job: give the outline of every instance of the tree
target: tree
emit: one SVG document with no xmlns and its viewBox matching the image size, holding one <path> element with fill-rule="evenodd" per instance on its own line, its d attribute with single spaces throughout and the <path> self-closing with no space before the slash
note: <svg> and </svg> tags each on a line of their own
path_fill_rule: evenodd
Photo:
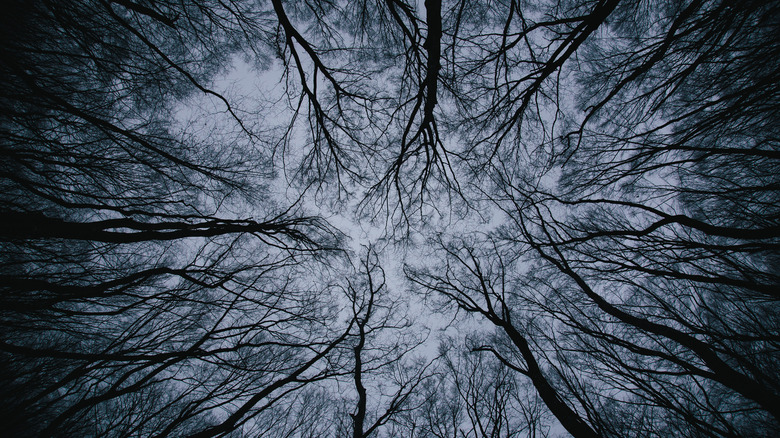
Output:
<svg viewBox="0 0 780 438">
<path fill-rule="evenodd" d="M 467 351 L 450 339 L 442 340 L 441 362 L 435 377 L 427 381 L 421 393 L 423 403 L 418 409 L 410 410 L 399 421 L 399 435 L 413 437 L 544 437 L 549 436 L 550 422 L 542 403 L 531 385 L 523 384 L 514 370 L 505 366 L 492 354 L 494 350 L 482 344 L 485 334 L 481 333 L 467 339 Z"/>
<path fill-rule="evenodd" d="M 272 199 L 253 187 L 264 182 L 252 160 L 264 160 L 246 139 L 251 132 L 225 97 L 203 85 L 226 64 L 229 55 L 257 40 L 256 12 L 245 6 L 202 2 L 189 5 L 118 2 L 15 2 L 2 27 L 2 191 L 2 312 L 3 422 L 13 435 L 166 435 L 186 431 L 231 429 L 263 409 L 260 404 L 273 389 L 311 377 L 301 376 L 347 336 L 330 323 L 329 285 L 317 285 L 318 302 L 310 285 L 300 281 L 312 268 L 313 256 L 336 248 L 338 234 L 319 218 L 301 215 L 295 206 L 274 207 Z M 177 102 L 198 91 L 221 103 L 242 135 L 214 137 L 215 145 L 189 131 L 178 132 L 174 111 Z M 241 218 L 249 208 L 259 220 Z"/>
<path fill-rule="evenodd" d="M 4 422 L 14 435 L 505 436 L 566 433 L 576 436 L 775 436 L 780 428 L 778 358 L 778 212 L 779 5 L 767 1 L 627 0 L 292 2 L 99 0 L 11 2 L 0 22 L 0 289 L 0 364 Z M 242 69 L 268 83 L 266 95 L 224 82 Z M 423 335 L 425 320 L 447 332 L 442 345 Z M 392 267 L 403 263 L 405 279 Z"/>
<path fill-rule="evenodd" d="M 489 196 L 508 219 L 503 227 L 477 243 L 455 239 L 438 243 L 448 260 L 439 270 L 410 270 L 410 276 L 424 288 L 443 294 L 466 311 L 483 315 L 516 347 L 517 362 L 504 360 L 528 376 L 554 415 L 572 435 L 771 436 L 777 432 L 776 314 L 776 187 L 774 127 L 770 122 L 778 97 L 773 85 L 778 66 L 760 62 L 776 50 L 776 40 L 767 33 L 777 25 L 777 6 L 760 3 L 733 4 L 692 2 L 650 8 L 650 19 L 640 19 L 640 3 L 623 2 L 600 21 L 601 32 L 582 41 L 575 67 L 582 114 L 565 110 L 569 104 L 544 91 L 545 82 L 535 80 L 519 93 L 540 93 L 536 111 L 556 115 L 560 128 L 543 115 L 524 128 L 537 132 L 538 146 L 530 151 L 496 144 Z M 591 21 L 600 9 L 615 5 L 597 3 L 589 16 L 573 17 L 566 12 L 548 17 L 544 27 Z M 560 78 L 571 73 L 553 56 L 538 72 L 557 76 L 553 89 L 567 85 Z M 510 123 L 526 122 L 526 101 L 522 97 Z M 580 27 L 552 41 L 576 41 Z M 502 138 L 500 130 L 488 130 L 495 138 Z"/>
<path fill-rule="evenodd" d="M 406 412 L 419 408 L 418 389 L 433 376 L 430 369 L 435 367 L 435 361 L 413 356 L 415 351 L 425 340 L 421 333 L 410 330 L 413 323 L 407 313 L 400 308 L 405 305 L 400 297 L 392 297 L 387 289 L 385 273 L 380 264 L 374 248 L 370 246 L 366 250 L 359 267 L 360 281 L 348 280 L 346 289 L 356 327 L 352 349 L 352 367 L 348 375 L 352 378 L 356 399 L 353 412 L 348 413 L 352 423 L 345 430 L 337 431 L 338 435 L 362 438 L 377 436 L 396 436 L 397 432 L 387 425 L 395 426 L 396 418 Z"/>
</svg>

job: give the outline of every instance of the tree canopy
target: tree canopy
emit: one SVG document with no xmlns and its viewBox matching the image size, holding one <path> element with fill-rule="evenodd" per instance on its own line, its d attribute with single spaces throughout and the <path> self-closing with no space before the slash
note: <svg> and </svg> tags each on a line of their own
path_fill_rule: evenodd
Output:
<svg viewBox="0 0 780 438">
<path fill-rule="evenodd" d="M 0 420 L 8 436 L 519 437 L 775 437 L 780 432 L 780 2 L 761 0 L 480 0 L 476 1 L 190 0 L 10 0 L 0 20 Z"/>
</svg>

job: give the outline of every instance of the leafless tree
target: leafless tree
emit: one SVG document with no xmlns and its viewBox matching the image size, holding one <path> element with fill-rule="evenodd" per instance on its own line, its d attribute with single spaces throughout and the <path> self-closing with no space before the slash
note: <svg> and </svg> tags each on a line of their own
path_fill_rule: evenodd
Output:
<svg viewBox="0 0 780 438">
<path fill-rule="evenodd" d="M 310 370 L 348 335 L 349 328 L 330 324 L 329 284 L 306 284 L 317 254 L 337 249 L 337 234 L 323 219 L 301 215 L 297 206 L 275 206 L 262 192 L 262 154 L 253 153 L 251 128 L 227 99 L 207 86 L 211 77 L 225 67 L 230 55 L 258 40 L 256 12 L 243 4 L 197 2 L 187 3 L 88 2 L 12 2 L 2 26 L 2 212 L 2 314 L 3 422 L 11 435 L 167 435 L 202 429 L 212 435 L 240 427 L 275 397 L 272 392 L 318 378 L 327 369 Z M 239 132 L 225 144 L 211 144 L 189 132 L 177 133 L 174 114 L 176 100 L 198 93 L 215 98 Z M 249 204 L 256 207 L 251 218 L 241 218 Z"/>
<path fill-rule="evenodd" d="M 351 419 L 351 435 L 356 438 L 387 436 L 397 436 L 393 429 L 398 417 L 409 411 L 419 409 L 421 388 L 432 375 L 431 371 L 436 361 L 414 356 L 416 350 L 426 339 L 425 334 L 411 330 L 412 322 L 403 301 L 389 295 L 385 281 L 385 272 L 379 263 L 378 256 L 373 247 L 367 247 L 358 269 L 360 276 L 357 281 L 348 281 L 346 290 L 351 306 L 356 328 L 352 350 L 353 356 L 350 373 L 356 398 L 353 411 L 348 413 Z M 343 431 L 340 435 L 349 435 Z"/>
<path fill-rule="evenodd" d="M 517 88 L 521 93 L 541 93 L 552 102 L 536 108 L 560 115 L 558 129 L 539 117 L 535 147 L 517 152 L 517 145 L 497 146 L 490 186 L 484 190 L 508 220 L 503 227 L 479 240 L 442 240 L 438 244 L 447 261 L 437 270 L 410 270 L 411 277 L 423 287 L 447 297 L 464 310 L 484 316 L 515 346 L 514 357 L 503 357 L 504 364 L 529 378 L 552 413 L 572 435 L 772 436 L 778 431 L 777 326 L 777 216 L 776 127 L 770 121 L 777 111 L 777 64 L 758 61 L 772 58 L 778 43 L 769 33 L 778 23 L 777 5 L 761 3 L 692 2 L 644 8 L 639 2 L 599 2 L 592 11 L 605 8 L 600 30 L 578 44 L 573 86 L 583 91 L 573 107 L 583 113 L 565 111 L 572 105 L 534 85 Z M 547 18 L 561 27 L 593 18 L 568 18 L 569 8 Z M 540 73 L 568 74 L 566 65 L 546 62 Z M 521 97 L 511 124 L 529 112 Z M 486 131 L 500 137 L 501 129 Z"/>
<path fill-rule="evenodd" d="M 224 436 L 543 436 L 561 427 L 573 436 L 775 436 L 780 428 L 779 284 L 780 6 L 772 1 L 627 0 L 365 1 L 114 0 L 13 2 L 0 20 L 0 389 L 4 423 L 13 435 Z M 238 63 L 278 82 L 268 98 L 252 93 L 237 99 L 217 83 Z M 426 312 L 456 332 L 448 347 L 424 357 L 417 352 L 432 342 L 410 314 Z M 408 252 L 405 281 L 382 269 L 380 245 L 399 244 Z M 354 255 L 345 236 L 363 232 L 380 243 Z M 338 230 L 322 217 L 340 225 L 378 229 Z M 410 310 L 416 291 L 429 300 Z"/>
</svg>

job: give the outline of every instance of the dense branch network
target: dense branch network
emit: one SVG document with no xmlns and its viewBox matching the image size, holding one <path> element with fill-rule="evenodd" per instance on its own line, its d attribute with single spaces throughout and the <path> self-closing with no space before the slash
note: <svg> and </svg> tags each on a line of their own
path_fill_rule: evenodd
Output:
<svg viewBox="0 0 780 438">
<path fill-rule="evenodd" d="M 10 1 L 0 23 L 0 413 L 6 432 L 18 436 L 516 437 L 607 436 L 771 437 L 780 432 L 780 323 L 777 300 L 780 283 L 780 5 L 767 1 L 631 0 L 368 1 L 120 0 L 58 1 Z"/>
</svg>

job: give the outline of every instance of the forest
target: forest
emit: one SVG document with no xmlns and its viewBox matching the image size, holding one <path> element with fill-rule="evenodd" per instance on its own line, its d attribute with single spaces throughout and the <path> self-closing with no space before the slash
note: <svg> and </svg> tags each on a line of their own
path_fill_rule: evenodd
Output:
<svg viewBox="0 0 780 438">
<path fill-rule="evenodd" d="M 0 426 L 8 437 L 531 438 L 576 437 L 778 437 L 780 427 L 780 1 L 769 0 L 6 0 L 0 19 L 0 238 Z"/>
</svg>

